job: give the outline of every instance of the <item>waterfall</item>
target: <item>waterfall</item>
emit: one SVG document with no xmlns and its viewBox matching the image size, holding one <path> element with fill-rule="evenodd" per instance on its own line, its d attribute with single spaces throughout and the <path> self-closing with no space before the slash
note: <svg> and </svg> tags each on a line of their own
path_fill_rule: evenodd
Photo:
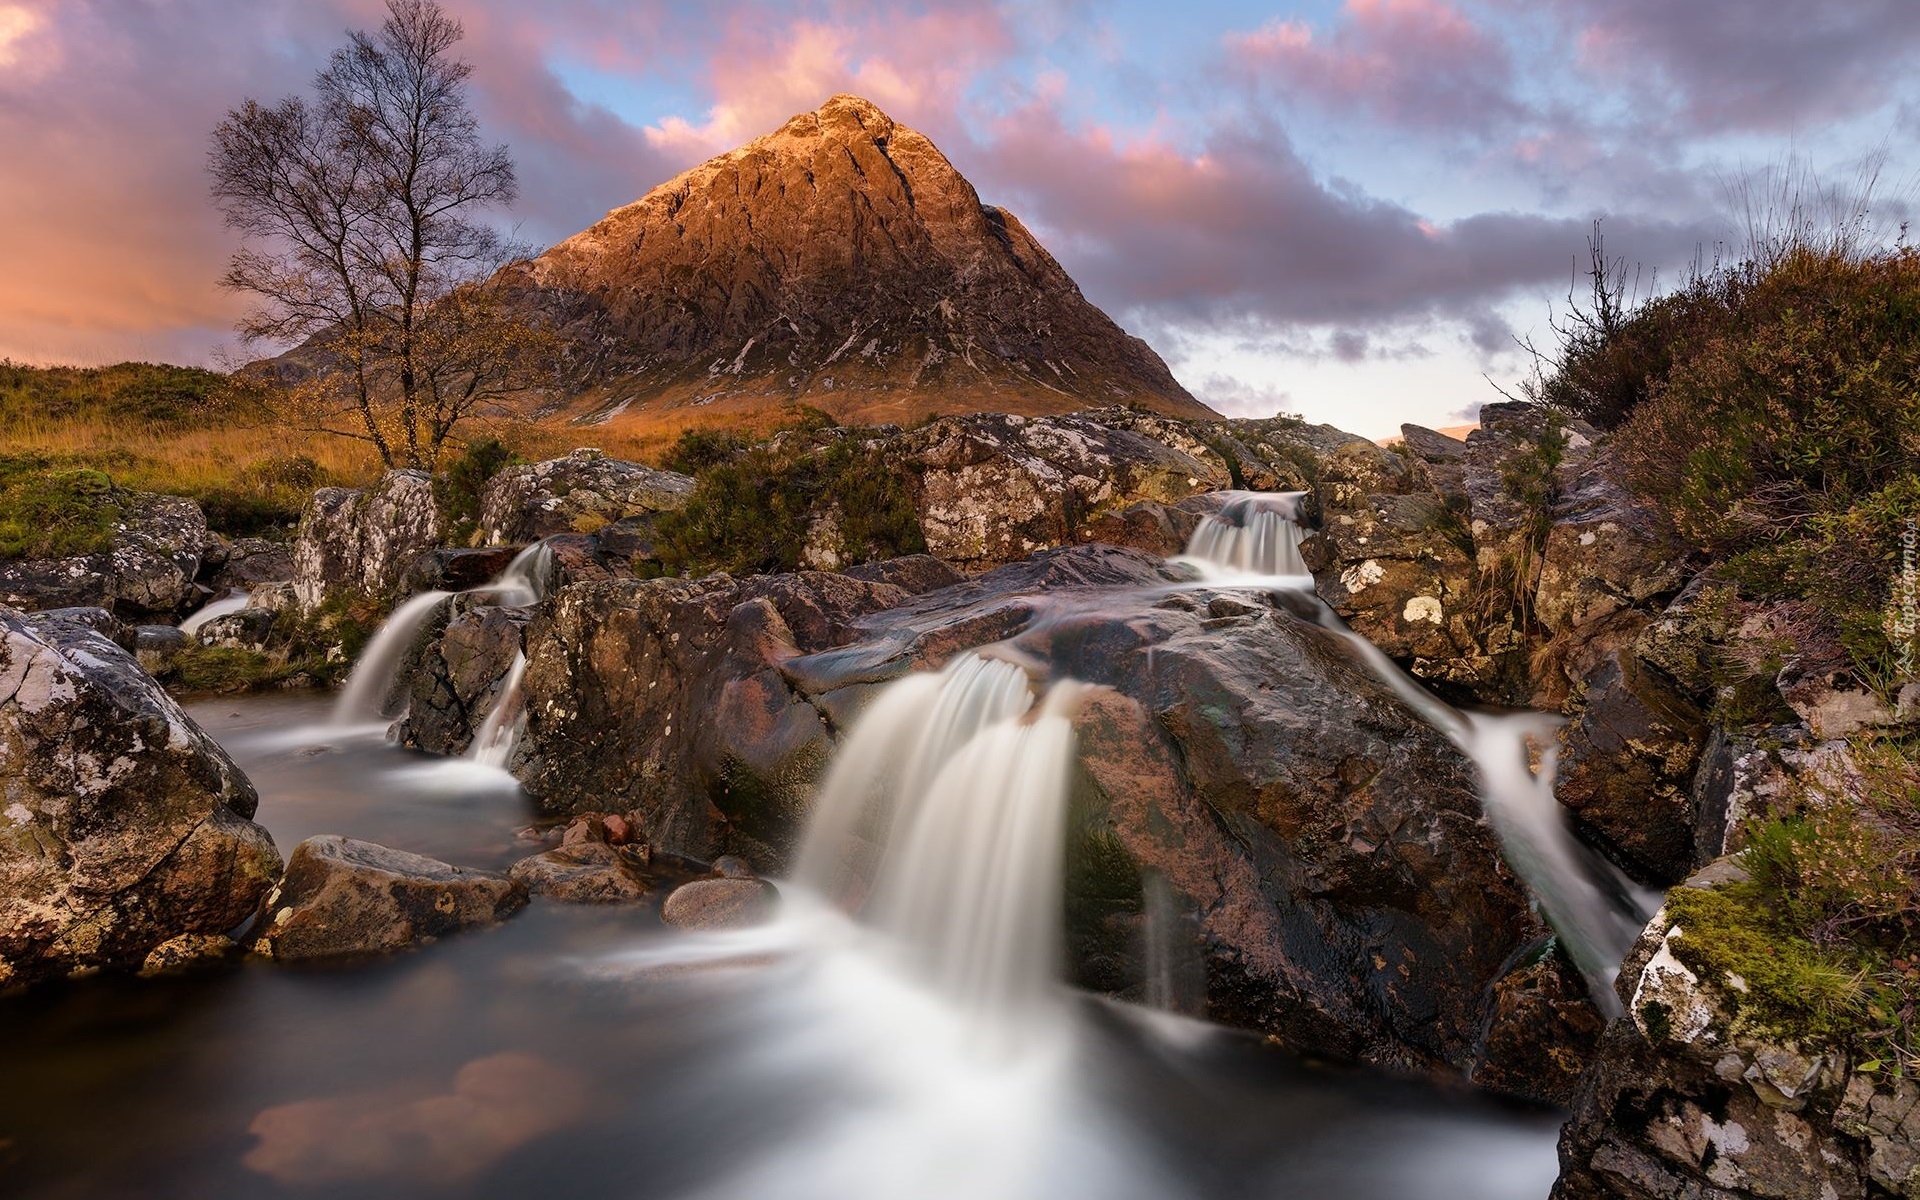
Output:
<svg viewBox="0 0 1920 1200">
<path fill-rule="evenodd" d="M 829 774 L 797 860 L 796 881 L 853 902 L 866 922 L 889 934 L 914 972 L 960 1009 L 980 1019 L 980 1031 L 1001 1047 L 1025 1028 L 1014 1016 L 1049 1004 L 1061 951 L 1065 809 L 1074 749 L 1071 718 L 1084 687 L 1071 681 L 1055 682 L 1037 709 L 1023 671 L 1005 662 L 966 653 L 938 674 L 912 675 L 887 687 L 852 731 Z M 865 872 L 872 872 L 871 889 L 860 905 Z"/>
<path fill-rule="evenodd" d="M 503 680 L 494 703 L 464 757 L 479 765 L 505 770 L 525 723 L 526 714 L 522 685 L 527 664 L 524 653 L 516 653 L 513 663 Z"/>
<path fill-rule="evenodd" d="M 250 594 L 243 590 L 236 590 L 210 602 L 180 622 L 179 629 L 190 637 L 194 636 L 203 625 L 215 618 L 244 609 L 249 604 Z"/>
<path fill-rule="evenodd" d="M 1318 623 L 1348 641 L 1361 660 L 1409 706 L 1448 737 L 1476 765 L 1482 808 L 1500 840 L 1508 865 L 1525 881 L 1545 918 L 1589 982 L 1594 1003 L 1611 1014 L 1618 1007 L 1611 985 L 1621 963 L 1652 911 L 1625 875 L 1575 836 L 1566 812 L 1554 796 L 1556 719 L 1540 713 L 1464 713 L 1425 690 L 1375 645 L 1352 630 L 1312 592 L 1313 580 L 1301 567 L 1299 574 L 1280 570 L 1258 583 L 1264 587 L 1302 593 Z M 1253 524 L 1226 532 L 1203 523 L 1191 539 L 1185 559 L 1209 582 L 1246 587 Z M 1283 493 L 1267 508 L 1242 509 L 1293 526 L 1291 533 L 1262 535 L 1291 548 L 1298 564 L 1297 493 Z"/>
<path fill-rule="evenodd" d="M 518 553 L 497 577 L 485 584 L 469 590 L 475 594 L 492 594 L 491 603 L 503 607 L 516 608 L 532 606 L 544 598 L 552 569 L 553 557 L 551 548 L 542 540 L 531 544 Z"/>
<path fill-rule="evenodd" d="M 1281 577 L 1304 580 L 1302 586 L 1311 588 L 1310 575 L 1300 555 L 1299 505 L 1304 493 L 1230 493 L 1231 497 L 1218 516 L 1204 516 L 1191 537 L 1184 557 L 1227 571 L 1259 578 Z"/>
<path fill-rule="evenodd" d="M 463 592 L 431 591 L 415 596 L 396 608 L 369 643 L 351 671 L 334 710 L 334 725 L 345 726 L 376 723 L 393 715 L 387 706 L 398 682 L 396 676 L 403 660 L 437 605 L 454 594 L 492 597 L 488 602 L 503 607 L 528 607 L 544 598 L 552 568 L 552 551 L 543 540 L 527 546 L 492 580 Z M 517 696 L 517 675 L 512 689 L 502 688 L 503 699 L 512 690 Z"/>
<path fill-rule="evenodd" d="M 397 683 L 397 673 L 402 661 L 437 606 L 455 593 L 437 590 L 421 593 L 399 606 L 377 632 L 353 667 L 334 708 L 334 724 L 344 726 L 379 722 L 390 716 L 389 701 Z"/>
</svg>

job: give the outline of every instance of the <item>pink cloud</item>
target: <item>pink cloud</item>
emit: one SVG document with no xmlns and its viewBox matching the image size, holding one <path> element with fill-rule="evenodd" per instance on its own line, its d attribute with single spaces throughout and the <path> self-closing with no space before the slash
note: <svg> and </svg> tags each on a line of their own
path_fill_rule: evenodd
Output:
<svg viewBox="0 0 1920 1200">
<path fill-rule="evenodd" d="M 1470 130 L 1523 115 L 1525 107 L 1512 97 L 1513 67 L 1506 45 L 1443 0 L 1348 0 L 1330 34 L 1323 38 L 1299 20 L 1277 20 L 1253 32 L 1230 34 L 1226 40 L 1230 59 L 1281 93 L 1337 110 L 1357 105 L 1386 121 L 1416 127 L 1454 126 Z"/>
</svg>

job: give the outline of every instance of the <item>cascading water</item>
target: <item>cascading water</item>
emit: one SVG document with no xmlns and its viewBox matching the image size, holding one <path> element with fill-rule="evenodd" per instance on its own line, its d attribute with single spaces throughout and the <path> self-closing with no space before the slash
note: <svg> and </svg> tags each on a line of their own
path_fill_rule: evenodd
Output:
<svg viewBox="0 0 1920 1200">
<path fill-rule="evenodd" d="M 333 710 L 335 726 L 358 726 L 382 722 L 393 715 L 388 706 L 397 686 L 396 675 L 407 654 L 439 604 L 456 593 L 490 597 L 489 602 L 504 607 L 528 607 L 544 597 L 552 569 L 552 551 L 543 540 L 521 550 L 493 580 L 460 593 L 438 590 L 421 593 L 399 606 L 375 634 L 352 669 Z M 501 694 L 503 701 L 510 691 L 503 687 Z M 517 696 L 517 678 L 512 693 Z"/>
<path fill-rule="evenodd" d="M 503 680 L 494 703 L 464 757 L 470 762 L 498 770 L 505 770 L 525 723 L 525 709 L 522 684 L 527 665 L 524 653 L 516 653 L 513 663 Z"/>
<path fill-rule="evenodd" d="M 1049 1003 L 1059 959 L 1065 807 L 1073 745 L 1070 717 L 1084 688 L 1071 681 L 1055 682 L 1037 709 L 1025 672 L 1008 662 L 965 653 L 938 674 L 912 675 L 889 686 L 854 727 L 822 789 L 819 805 L 798 857 L 795 881 L 859 907 L 866 922 L 890 936 L 914 973 L 963 1011 L 973 1014 L 1000 1045 L 1024 1027 L 1023 1016 Z"/>
<path fill-rule="evenodd" d="M 396 687 L 396 675 L 403 659 L 436 608 L 455 593 L 436 590 L 414 596 L 398 607 L 372 638 L 351 671 L 334 708 L 334 724 L 341 726 L 355 726 L 381 722 L 390 716 L 389 700 Z"/>
<path fill-rule="evenodd" d="M 1261 493 L 1233 492 L 1219 514 L 1203 517 L 1189 540 L 1186 557 L 1217 569 L 1263 579 L 1278 577 L 1304 581 L 1304 588 L 1311 590 L 1311 578 L 1300 553 L 1300 503 L 1305 493 Z"/>
<path fill-rule="evenodd" d="M 1555 794 L 1554 719 L 1541 713 L 1471 713 L 1458 710 L 1421 687 L 1370 641 L 1352 631 L 1313 591 L 1313 580 L 1299 560 L 1298 493 L 1282 493 L 1268 507 L 1228 505 L 1221 520 L 1237 514 L 1247 525 L 1240 538 L 1204 522 L 1194 535 L 1183 559 L 1208 581 L 1231 586 L 1255 585 L 1299 594 L 1319 624 L 1345 638 L 1362 661 L 1407 704 L 1450 738 L 1477 766 L 1482 807 L 1502 844 L 1509 865 L 1528 885 L 1545 916 L 1590 984 L 1594 1002 L 1609 1013 L 1618 1008 L 1611 982 L 1654 907 L 1619 870 L 1577 839 Z M 1290 545 L 1298 571 L 1276 571 L 1269 578 L 1248 579 L 1249 543 Z M 1285 521 L 1290 534 L 1252 526 L 1272 520 Z"/>
<path fill-rule="evenodd" d="M 192 638 L 204 624 L 216 618 L 247 608 L 251 597 L 246 591 L 238 590 L 213 600 L 180 622 L 179 629 Z"/>
</svg>

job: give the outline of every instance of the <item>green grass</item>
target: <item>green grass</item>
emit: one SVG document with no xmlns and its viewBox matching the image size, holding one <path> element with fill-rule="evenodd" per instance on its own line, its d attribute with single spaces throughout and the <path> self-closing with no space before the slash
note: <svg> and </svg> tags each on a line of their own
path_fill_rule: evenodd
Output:
<svg viewBox="0 0 1920 1200">
<path fill-rule="evenodd" d="M 126 496 L 105 474 L 84 468 L 58 467 L 39 457 L 0 457 L 0 559 L 62 558 L 100 553 L 110 548 L 126 511 Z"/>
</svg>

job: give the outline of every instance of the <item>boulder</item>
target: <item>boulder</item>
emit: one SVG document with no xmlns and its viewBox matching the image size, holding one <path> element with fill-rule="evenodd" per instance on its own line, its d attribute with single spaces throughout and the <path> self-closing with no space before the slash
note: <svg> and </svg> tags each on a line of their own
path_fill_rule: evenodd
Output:
<svg viewBox="0 0 1920 1200">
<path fill-rule="evenodd" d="M 1354 656 L 1343 636 L 1254 591 L 1171 590 L 1172 576 L 1153 558 L 1107 547 L 1060 549 L 858 620 L 847 644 L 787 662 L 782 675 L 839 729 L 854 721 L 879 684 L 989 642 L 1055 676 L 1099 685 L 1076 718 L 1081 776 L 1074 801 L 1069 869 L 1070 954 L 1080 981 L 1111 990 L 1142 972 L 1138 946 L 1126 943 L 1143 910 L 1143 877 L 1158 877 L 1206 968 L 1205 1007 L 1213 1019 L 1273 1034 L 1314 1053 L 1444 1073 L 1487 1066 L 1487 1083 L 1538 1098 L 1562 1096 L 1600 1025 L 1578 977 L 1557 954 L 1541 955 L 1540 978 L 1518 981 L 1513 965 L 1547 936 L 1481 818 L 1473 766 Z"/>
<path fill-rule="evenodd" d="M 689 881 L 675 889 L 668 897 L 661 910 L 661 918 L 667 925 L 690 930 L 734 929 L 754 926 L 770 920 L 777 909 L 778 895 L 773 885 L 760 879 L 724 877 Z"/>
<path fill-rule="evenodd" d="M 262 584 L 292 580 L 295 573 L 292 549 L 288 544 L 257 537 L 238 538 L 223 546 L 219 563 L 210 570 L 203 568 L 201 581 L 216 592 L 233 589 L 250 591 Z"/>
<path fill-rule="evenodd" d="M 500 696 L 503 683 L 522 647 L 522 632 L 528 617 L 522 612 L 489 605 L 470 605 L 471 596 L 455 599 L 452 613 L 439 636 L 423 647 L 407 679 L 407 715 L 401 737 L 405 745 L 444 755 L 463 754 Z"/>
<path fill-rule="evenodd" d="M 1650 922 L 1617 985 L 1628 1014 L 1609 1028 L 1560 1139 L 1562 1173 L 1553 1193 L 1555 1200 L 1646 1200 L 1692 1196 L 1706 1200 L 1857 1200 L 1920 1196 L 1920 1086 L 1890 1073 L 1861 1073 L 1842 1049 L 1782 1039 L 1740 1016 L 1741 995 L 1748 985 L 1704 971 L 1689 942 L 1714 935 L 1675 919 L 1672 902 Z M 1744 877 L 1731 860 L 1722 860 L 1684 883 L 1683 890 L 1710 891 Z"/>
<path fill-rule="evenodd" d="M 246 921 L 279 872 L 280 858 L 267 832 L 250 820 L 257 802 L 253 788 L 229 758 L 117 643 L 81 621 L 30 617 L 0 608 L 0 988 L 104 968 L 139 969 L 158 948 L 182 936 L 221 936 Z"/>
<path fill-rule="evenodd" d="M 481 540 L 492 544 L 528 542 L 562 533 L 591 534 L 629 519 L 683 507 L 694 488 L 690 477 L 604 456 L 599 450 L 576 449 L 564 458 L 506 468 L 489 480 L 482 497 L 479 523 Z"/>
<path fill-rule="evenodd" d="M 150 673 L 157 673 L 182 651 L 192 644 L 193 639 L 178 627 L 170 625 L 141 625 L 134 628 L 135 650 L 137 660 L 142 669 Z"/>
<path fill-rule="evenodd" d="M 1593 447 L 1577 431 L 1568 436 L 1587 445 L 1572 450 L 1557 472 L 1558 485 L 1551 504 L 1533 605 L 1535 616 L 1551 635 L 1586 626 L 1625 608 L 1638 607 L 1678 592 L 1687 579 L 1685 550 L 1676 547 L 1664 532 L 1653 508 L 1629 494 L 1611 458 Z"/>
<path fill-rule="evenodd" d="M 920 479 L 916 506 L 929 553 L 970 572 L 1021 560 L 1037 551 L 1084 540 L 1081 531 L 1092 520 L 1145 500 L 1169 503 L 1189 495 L 1230 487 L 1231 475 L 1220 455 L 1185 433 L 1181 423 L 1152 418 L 1144 433 L 1128 426 L 1150 420 L 1105 412 L 1032 418 L 992 412 L 945 418 L 887 440 L 887 457 L 904 465 Z M 1186 449 L 1168 444 L 1177 437 Z"/>
<path fill-rule="evenodd" d="M 1474 561 L 1464 525 L 1438 496 L 1372 494 L 1357 505 L 1343 505 L 1326 512 L 1324 526 L 1302 540 L 1302 557 L 1315 576 L 1317 592 L 1357 631 L 1395 658 L 1427 660 L 1436 664 L 1473 655 L 1474 648 L 1467 614 L 1474 583 Z"/>
<path fill-rule="evenodd" d="M 1582 826 L 1638 879 L 1667 884 L 1675 883 L 1693 870 L 1695 831 L 1702 818 L 1694 795 L 1694 780 L 1709 732 L 1705 714 L 1689 699 L 1644 664 L 1628 646 L 1606 656 L 1586 675 L 1570 721 L 1561 728 L 1563 751 L 1556 793 Z"/>
<path fill-rule="evenodd" d="M 418 469 L 387 472 L 369 491 L 327 487 L 316 492 L 303 511 L 293 549 L 293 584 L 299 611 L 310 614 L 332 596 L 340 595 L 390 603 L 402 597 L 405 582 L 417 559 L 440 544 L 447 524 L 436 502 L 431 475 Z"/>
<path fill-rule="evenodd" d="M 645 870 L 644 847 L 619 847 L 602 842 L 588 841 L 561 847 L 522 859 L 512 865 L 508 875 L 531 892 L 560 902 L 598 904 L 640 901 L 654 892 L 656 885 Z"/>
<path fill-rule="evenodd" d="M 275 624 L 276 614 L 268 609 L 249 607 L 208 619 L 199 626 L 195 636 L 201 646 L 259 651 L 264 648 Z"/>
<path fill-rule="evenodd" d="M 105 607 L 128 617 L 170 617 L 185 608 L 196 597 L 195 582 L 210 538 L 201 509 L 189 498 L 127 492 L 124 514 L 109 549 L 100 553 L 61 559 L 0 561 L 0 603 L 25 612 L 73 606 Z"/>
<path fill-rule="evenodd" d="M 657 846 L 703 860 L 730 850 L 761 858 L 767 845 L 785 847 L 794 836 L 833 737 L 829 719 L 789 687 L 780 672 L 787 660 L 846 641 L 856 619 L 910 599 L 900 587 L 835 574 L 805 572 L 736 580 L 723 575 L 703 579 L 613 580 L 571 584 L 555 594 L 526 628 L 528 713 L 515 770 L 530 794 L 550 813 L 616 808 L 637 810 L 645 835 Z"/>
<path fill-rule="evenodd" d="M 875 561 L 850 567 L 844 573 L 848 578 L 896 587 L 910 595 L 919 595 L 961 582 L 965 577 L 951 565 L 929 555 L 911 555 Z"/>
<path fill-rule="evenodd" d="M 1781 671 L 1776 684 L 1783 699 L 1807 725 L 1815 737 L 1823 739 L 1842 738 L 1861 729 L 1891 724 L 1895 716 L 1893 707 L 1849 667 L 1807 666 L 1797 662 L 1790 664 Z"/>
<path fill-rule="evenodd" d="M 520 547 L 508 545 L 477 548 L 438 547 L 415 558 L 405 581 L 406 591 L 416 594 L 431 590 L 459 592 L 484 585 L 504 571 L 519 551 Z"/>
<path fill-rule="evenodd" d="M 528 897 L 524 886 L 499 874 L 457 867 L 434 859 L 336 835 L 310 837 L 293 850 L 284 876 L 268 896 L 251 947 L 257 953 L 285 961 L 388 952 L 465 929 L 494 924 L 523 907 Z"/>
</svg>

